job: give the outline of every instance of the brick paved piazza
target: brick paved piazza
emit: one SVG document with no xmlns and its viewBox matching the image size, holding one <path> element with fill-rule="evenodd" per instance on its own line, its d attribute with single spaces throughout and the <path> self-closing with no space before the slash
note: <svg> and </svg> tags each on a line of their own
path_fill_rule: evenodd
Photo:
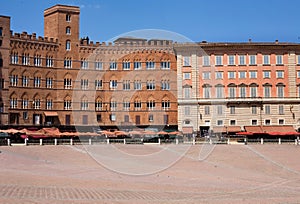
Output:
<svg viewBox="0 0 300 204">
<path fill-rule="evenodd" d="M 10 147 L 2 146 L 0 156 L 0 203 L 129 203 L 300 203 L 300 146 L 290 145 L 271 145 L 217 145 L 209 155 L 203 160 L 199 160 L 199 154 L 204 147 L 200 145 L 192 146 L 180 160 L 170 167 L 162 171 L 149 175 L 135 176 L 117 173 L 101 166 L 82 146 L 16 146 Z M 111 145 L 129 153 L 139 154 L 154 153 L 164 146 L 144 145 Z M 103 148 L 100 144 L 97 148 Z"/>
</svg>

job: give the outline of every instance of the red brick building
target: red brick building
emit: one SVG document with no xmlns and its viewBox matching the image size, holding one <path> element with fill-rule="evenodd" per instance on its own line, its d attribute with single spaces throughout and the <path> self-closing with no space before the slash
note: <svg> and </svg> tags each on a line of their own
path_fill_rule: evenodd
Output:
<svg viewBox="0 0 300 204">
<path fill-rule="evenodd" d="M 161 129 L 166 128 L 177 129 L 176 59 L 173 50 L 171 41 L 163 40 L 151 40 L 131 38 L 121 38 L 112 43 L 95 43 L 86 38 L 79 38 L 79 7 L 73 6 L 56 5 L 44 11 L 44 37 L 38 37 L 34 34 L 10 32 L 10 17 L 0 16 L 1 40 L 2 44 L 0 48 L 2 71 L 2 87 L 1 125 L 42 126 L 47 125 L 62 126 L 99 126 L 103 128 L 113 128 L 132 129 L 136 127 Z"/>
</svg>

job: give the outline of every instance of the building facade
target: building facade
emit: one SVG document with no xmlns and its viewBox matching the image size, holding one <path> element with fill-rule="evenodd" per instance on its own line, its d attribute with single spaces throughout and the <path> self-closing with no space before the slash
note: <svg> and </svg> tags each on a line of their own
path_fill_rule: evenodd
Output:
<svg viewBox="0 0 300 204">
<path fill-rule="evenodd" d="M 1 125 L 34 126 L 99 126 L 103 128 L 113 128 L 132 129 L 136 127 L 162 129 L 172 128 L 177 130 L 177 103 L 176 60 L 171 41 L 163 40 L 149 40 L 133 38 L 120 38 L 112 43 L 94 43 L 87 38 L 79 38 L 79 18 L 80 12 L 79 7 L 58 5 L 45 10 L 44 15 L 44 37 L 37 37 L 36 34 L 14 33 L 10 31 L 10 17 L 0 17 L 1 36 L 2 82 L 2 98 Z"/>
<path fill-rule="evenodd" d="M 250 41 L 246 43 L 210 43 L 204 42 L 192 44 L 176 44 L 174 48 L 176 52 L 177 60 L 178 88 L 178 123 L 179 129 L 187 133 L 199 131 L 202 135 L 209 131 L 225 133 L 236 132 L 242 131 L 244 126 L 253 125 L 292 125 L 297 130 L 300 126 L 300 107 L 299 103 L 300 91 L 299 87 L 300 77 L 300 48 L 299 44 L 273 42 L 275 43 L 255 43 Z"/>
<path fill-rule="evenodd" d="M 300 126 L 300 45 L 295 43 L 256 43 L 251 41 L 244 43 L 174 43 L 170 40 L 153 40 L 125 37 L 106 43 L 94 42 L 79 36 L 79 26 L 80 8 L 75 6 L 56 5 L 44 11 L 44 38 L 27 32 L 13 33 L 10 29 L 10 17 L 0 15 L 0 87 L 1 91 L 0 112 L 0 125 L 19 126 L 98 126 L 105 129 L 117 128 L 122 129 L 146 128 L 178 130 L 186 134 L 205 134 L 211 131 L 224 133 L 237 132 L 250 125 L 292 125 L 297 130 Z"/>
</svg>

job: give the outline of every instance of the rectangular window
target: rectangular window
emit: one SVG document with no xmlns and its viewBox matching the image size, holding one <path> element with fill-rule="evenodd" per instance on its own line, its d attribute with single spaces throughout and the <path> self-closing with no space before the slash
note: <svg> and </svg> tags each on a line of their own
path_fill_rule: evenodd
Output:
<svg viewBox="0 0 300 204">
<path fill-rule="evenodd" d="M 162 80 L 161 83 L 161 90 L 170 90 L 170 84 L 169 80 Z"/>
<path fill-rule="evenodd" d="M 252 79 L 257 78 L 257 71 L 249 71 L 250 77 Z"/>
<path fill-rule="evenodd" d="M 166 61 L 164 61 L 160 63 L 161 65 L 161 69 L 170 69 L 170 62 Z"/>
<path fill-rule="evenodd" d="M 22 76 L 22 86 L 24 87 L 28 87 L 29 81 L 29 77 L 25 76 Z"/>
<path fill-rule="evenodd" d="M 190 107 L 186 106 L 184 109 L 184 114 L 187 116 L 191 115 L 190 114 Z"/>
<path fill-rule="evenodd" d="M 83 90 L 87 90 L 88 89 L 88 85 L 89 85 L 88 79 L 81 79 L 81 89 Z"/>
<path fill-rule="evenodd" d="M 117 110 L 117 102 L 115 101 L 111 101 L 110 104 L 110 110 L 113 111 Z"/>
<path fill-rule="evenodd" d="M 252 115 L 253 114 L 257 114 L 257 106 L 253 105 L 251 108 Z"/>
<path fill-rule="evenodd" d="M 151 113 L 148 117 L 149 122 L 153 122 L 154 121 L 154 117 Z"/>
<path fill-rule="evenodd" d="M 210 56 L 203 56 L 202 60 L 203 59 L 202 63 L 203 65 L 204 66 L 210 66 Z"/>
<path fill-rule="evenodd" d="M 102 120 L 102 115 L 101 114 L 97 114 L 96 118 L 97 116 L 96 120 L 97 118 L 97 122 L 101 122 Z"/>
<path fill-rule="evenodd" d="M 229 55 L 228 58 L 228 65 L 233 66 L 231 65 L 235 65 L 235 56 L 233 55 Z"/>
<path fill-rule="evenodd" d="M 162 109 L 165 110 L 170 109 L 170 101 L 166 100 L 168 101 L 162 101 L 162 105 L 161 103 L 162 106 Z"/>
<path fill-rule="evenodd" d="M 271 87 L 269 86 L 264 86 L 264 97 L 268 98 L 271 97 Z"/>
<path fill-rule="evenodd" d="M 69 58 L 65 58 L 64 61 L 64 67 L 67 68 L 72 68 L 72 60 Z"/>
<path fill-rule="evenodd" d="M 39 77 L 34 77 L 34 87 L 39 88 L 41 84 L 41 78 Z"/>
<path fill-rule="evenodd" d="M 141 109 L 142 105 L 140 101 L 136 101 L 135 100 L 134 105 L 135 110 L 137 110 Z"/>
<path fill-rule="evenodd" d="M 245 98 L 246 96 L 246 88 L 247 87 L 244 86 L 240 87 L 240 96 L 241 98 Z"/>
<path fill-rule="evenodd" d="M 230 106 L 230 114 L 235 114 L 235 106 Z"/>
<path fill-rule="evenodd" d="M 40 109 L 41 107 L 41 103 L 40 99 L 35 99 L 33 102 L 34 109 Z"/>
<path fill-rule="evenodd" d="M 28 105 L 29 103 L 27 98 L 26 98 L 22 100 L 22 109 L 28 109 Z"/>
<path fill-rule="evenodd" d="M 99 61 L 96 61 L 95 64 L 95 69 L 98 70 L 103 70 L 103 62 Z"/>
<path fill-rule="evenodd" d="M 223 79 L 223 72 L 218 71 L 216 72 L 215 73 L 215 78 L 218 79 Z"/>
<path fill-rule="evenodd" d="M 246 65 L 246 56 L 244 55 L 239 55 L 239 65 L 243 65 L 241 66 Z"/>
<path fill-rule="evenodd" d="M 271 71 L 263 71 L 263 77 L 266 78 L 270 78 L 271 76 Z"/>
<path fill-rule="evenodd" d="M 190 57 L 186 56 L 184 56 L 183 59 L 183 66 L 190 66 Z"/>
<path fill-rule="evenodd" d="M 163 115 L 163 118 L 164 124 L 169 124 L 169 115 Z"/>
<path fill-rule="evenodd" d="M 192 97 L 190 96 L 191 94 L 191 88 L 187 87 L 188 88 L 184 88 L 184 98 L 188 99 L 188 98 Z"/>
<path fill-rule="evenodd" d="M 101 80 L 97 79 L 99 80 L 95 80 L 95 89 L 97 90 L 101 90 L 102 88 L 102 80 Z"/>
<path fill-rule="evenodd" d="M 155 81 L 154 80 L 151 80 L 147 81 L 146 88 L 147 86 L 147 90 L 155 90 Z"/>
<path fill-rule="evenodd" d="M 30 65 L 30 59 L 29 54 L 23 54 L 22 57 L 22 65 Z"/>
<path fill-rule="evenodd" d="M 282 85 L 278 86 L 277 87 L 277 97 L 279 98 L 283 98 L 284 96 L 284 86 Z"/>
<path fill-rule="evenodd" d="M 11 58 L 11 63 L 14 64 L 18 64 L 18 53 L 12 53 Z"/>
<path fill-rule="evenodd" d="M 109 68 L 111 70 L 117 70 L 117 62 L 113 62 L 115 61 L 111 62 L 110 61 Z"/>
<path fill-rule="evenodd" d="M 217 120 L 217 126 L 222 126 L 223 124 L 223 120 Z"/>
<path fill-rule="evenodd" d="M 235 79 L 235 72 L 233 71 L 229 71 L 228 74 L 228 79 Z"/>
<path fill-rule="evenodd" d="M 95 103 L 95 110 L 97 111 L 101 111 L 103 107 L 103 104 L 101 100 L 97 100 Z"/>
<path fill-rule="evenodd" d="M 137 70 L 141 69 L 142 67 L 142 63 L 137 61 L 135 62 L 134 63 L 134 69 Z"/>
<path fill-rule="evenodd" d="M 134 83 L 134 90 L 142 90 L 142 84 L 140 80 L 135 80 Z"/>
<path fill-rule="evenodd" d="M 251 86 L 250 89 L 250 96 L 253 98 L 257 97 L 257 87 L 255 86 Z"/>
<path fill-rule="evenodd" d="M 64 88 L 67 89 L 71 89 L 72 87 L 72 80 L 67 78 L 65 78 L 64 81 Z"/>
<path fill-rule="evenodd" d="M 204 106 L 204 114 L 206 115 L 210 115 L 210 106 Z"/>
<path fill-rule="evenodd" d="M 236 120 L 230 120 L 230 124 L 231 126 L 235 126 L 236 124 Z"/>
<path fill-rule="evenodd" d="M 81 68 L 84 69 L 88 69 L 88 65 L 89 67 L 88 63 L 89 64 L 87 60 L 86 59 L 82 59 L 81 62 Z"/>
<path fill-rule="evenodd" d="M 210 79 L 210 72 L 203 72 L 202 75 L 203 79 L 208 80 Z"/>
<path fill-rule="evenodd" d="M 124 115 L 124 122 L 128 123 L 129 121 L 129 115 Z"/>
<path fill-rule="evenodd" d="M 271 115 L 271 110 L 270 105 L 265 105 L 264 110 L 265 108 L 265 114 L 269 115 L 270 113 Z"/>
<path fill-rule="evenodd" d="M 123 110 L 127 111 L 128 110 L 130 109 L 130 102 L 129 101 L 125 101 L 124 103 L 123 101 Z"/>
<path fill-rule="evenodd" d="M 223 64 L 223 56 L 222 55 L 218 55 L 214 58 L 216 59 L 215 65 L 218 66 L 222 66 Z"/>
<path fill-rule="evenodd" d="M 53 67 L 53 57 L 51 56 L 47 56 L 46 59 L 46 67 Z"/>
<path fill-rule="evenodd" d="M 81 100 L 81 110 L 88 110 L 88 101 L 87 100 L 83 100 L 82 102 Z"/>
<path fill-rule="evenodd" d="M 148 110 L 154 110 L 155 108 L 155 101 L 152 100 L 147 102 L 147 106 Z"/>
<path fill-rule="evenodd" d="M 52 88 L 53 84 L 53 79 L 48 77 L 47 79 L 46 77 L 46 88 Z"/>
<path fill-rule="evenodd" d="M 110 80 L 110 89 L 117 89 L 117 80 Z"/>
<path fill-rule="evenodd" d="M 155 62 L 153 61 L 147 61 L 146 64 L 146 69 L 155 69 Z"/>
<path fill-rule="evenodd" d="M 239 71 L 239 78 L 241 79 L 245 79 L 246 77 L 246 71 Z"/>
<path fill-rule="evenodd" d="M 263 65 L 270 65 L 270 55 L 263 55 Z"/>
<path fill-rule="evenodd" d="M 70 22 L 71 20 L 71 15 L 70 14 L 66 14 L 66 22 Z"/>
<path fill-rule="evenodd" d="M 300 65 L 300 55 L 297 55 L 297 64 Z"/>
<path fill-rule="evenodd" d="M 249 64 L 252 65 L 256 65 L 256 55 L 250 55 L 249 58 Z"/>
<path fill-rule="evenodd" d="M 300 71 L 297 71 L 297 78 L 300 78 Z"/>
<path fill-rule="evenodd" d="M 224 96 L 224 87 L 222 86 L 217 86 L 216 89 L 216 98 L 223 98 Z"/>
<path fill-rule="evenodd" d="M 10 76 L 10 85 L 13 86 L 18 86 L 18 75 L 14 75 Z"/>
<path fill-rule="evenodd" d="M 276 77 L 279 78 L 284 78 L 284 71 L 280 70 L 279 70 L 277 71 L 276 72 Z"/>
<path fill-rule="evenodd" d="M 41 66 L 42 64 L 42 60 L 41 55 L 35 55 L 34 58 L 34 66 Z"/>
<path fill-rule="evenodd" d="M 236 96 L 236 87 L 228 87 L 229 94 L 229 98 L 235 98 Z"/>
<path fill-rule="evenodd" d="M 253 120 L 252 119 L 251 124 L 254 126 L 258 125 L 257 120 Z"/>
<path fill-rule="evenodd" d="M 210 98 L 211 94 L 211 87 L 203 87 L 204 98 Z"/>
<path fill-rule="evenodd" d="M 71 100 L 64 100 L 64 109 L 67 110 L 71 110 L 72 108 L 72 104 Z"/>
<path fill-rule="evenodd" d="M 266 119 L 265 121 L 265 125 L 271 125 L 271 120 L 270 119 Z"/>
<path fill-rule="evenodd" d="M 283 105 L 279 105 L 278 108 L 279 114 L 282 115 L 284 114 L 284 106 Z"/>
<path fill-rule="evenodd" d="M 82 115 L 82 124 L 87 125 L 88 123 L 88 115 Z"/>
<path fill-rule="evenodd" d="M 191 73 L 190 72 L 186 72 L 184 73 L 183 74 L 183 79 L 186 80 L 191 79 Z"/>
<path fill-rule="evenodd" d="M 130 70 L 130 62 L 126 62 L 128 61 L 122 63 L 123 70 Z"/>
<path fill-rule="evenodd" d="M 283 55 L 276 55 L 276 65 L 283 65 Z"/>
<path fill-rule="evenodd" d="M 70 116 L 72 115 L 65 115 L 65 121 L 66 125 L 70 125 L 71 121 L 71 117 Z"/>
<path fill-rule="evenodd" d="M 223 106 L 221 105 L 217 105 L 217 113 L 218 115 L 222 115 L 223 113 Z"/>
<path fill-rule="evenodd" d="M 52 99 L 47 99 L 46 102 L 46 108 L 47 110 L 51 110 L 53 108 L 53 104 Z"/>
<path fill-rule="evenodd" d="M 278 122 L 279 125 L 284 125 L 284 119 L 279 119 Z"/>
<path fill-rule="evenodd" d="M 123 90 L 130 90 L 130 80 L 124 80 L 123 83 Z"/>
</svg>

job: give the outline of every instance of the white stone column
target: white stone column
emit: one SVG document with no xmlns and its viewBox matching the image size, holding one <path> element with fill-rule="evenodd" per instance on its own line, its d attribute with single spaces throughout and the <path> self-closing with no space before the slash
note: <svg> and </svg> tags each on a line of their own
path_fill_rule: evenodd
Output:
<svg viewBox="0 0 300 204">
<path fill-rule="evenodd" d="M 71 137 L 70 141 L 70 145 L 73 145 L 73 139 Z"/>
<path fill-rule="evenodd" d="M 10 146 L 11 144 L 11 143 L 10 139 L 7 139 L 7 145 Z"/>
<path fill-rule="evenodd" d="M 56 147 L 57 143 L 57 138 L 55 138 L 54 140 L 54 144 Z"/>
<path fill-rule="evenodd" d="M 40 145 L 43 145 L 43 139 L 40 139 Z"/>
<path fill-rule="evenodd" d="M 278 144 L 281 144 L 281 138 L 278 139 Z"/>
<path fill-rule="evenodd" d="M 123 144 L 126 144 L 126 139 L 124 137 L 123 142 Z"/>
<path fill-rule="evenodd" d="M 109 138 L 107 138 L 107 144 L 110 144 Z"/>
<path fill-rule="evenodd" d="M 264 144 L 264 141 L 262 137 L 261 140 L 261 144 Z"/>
<path fill-rule="evenodd" d="M 92 145 L 92 140 L 93 139 L 89 138 L 89 145 Z"/>
</svg>

